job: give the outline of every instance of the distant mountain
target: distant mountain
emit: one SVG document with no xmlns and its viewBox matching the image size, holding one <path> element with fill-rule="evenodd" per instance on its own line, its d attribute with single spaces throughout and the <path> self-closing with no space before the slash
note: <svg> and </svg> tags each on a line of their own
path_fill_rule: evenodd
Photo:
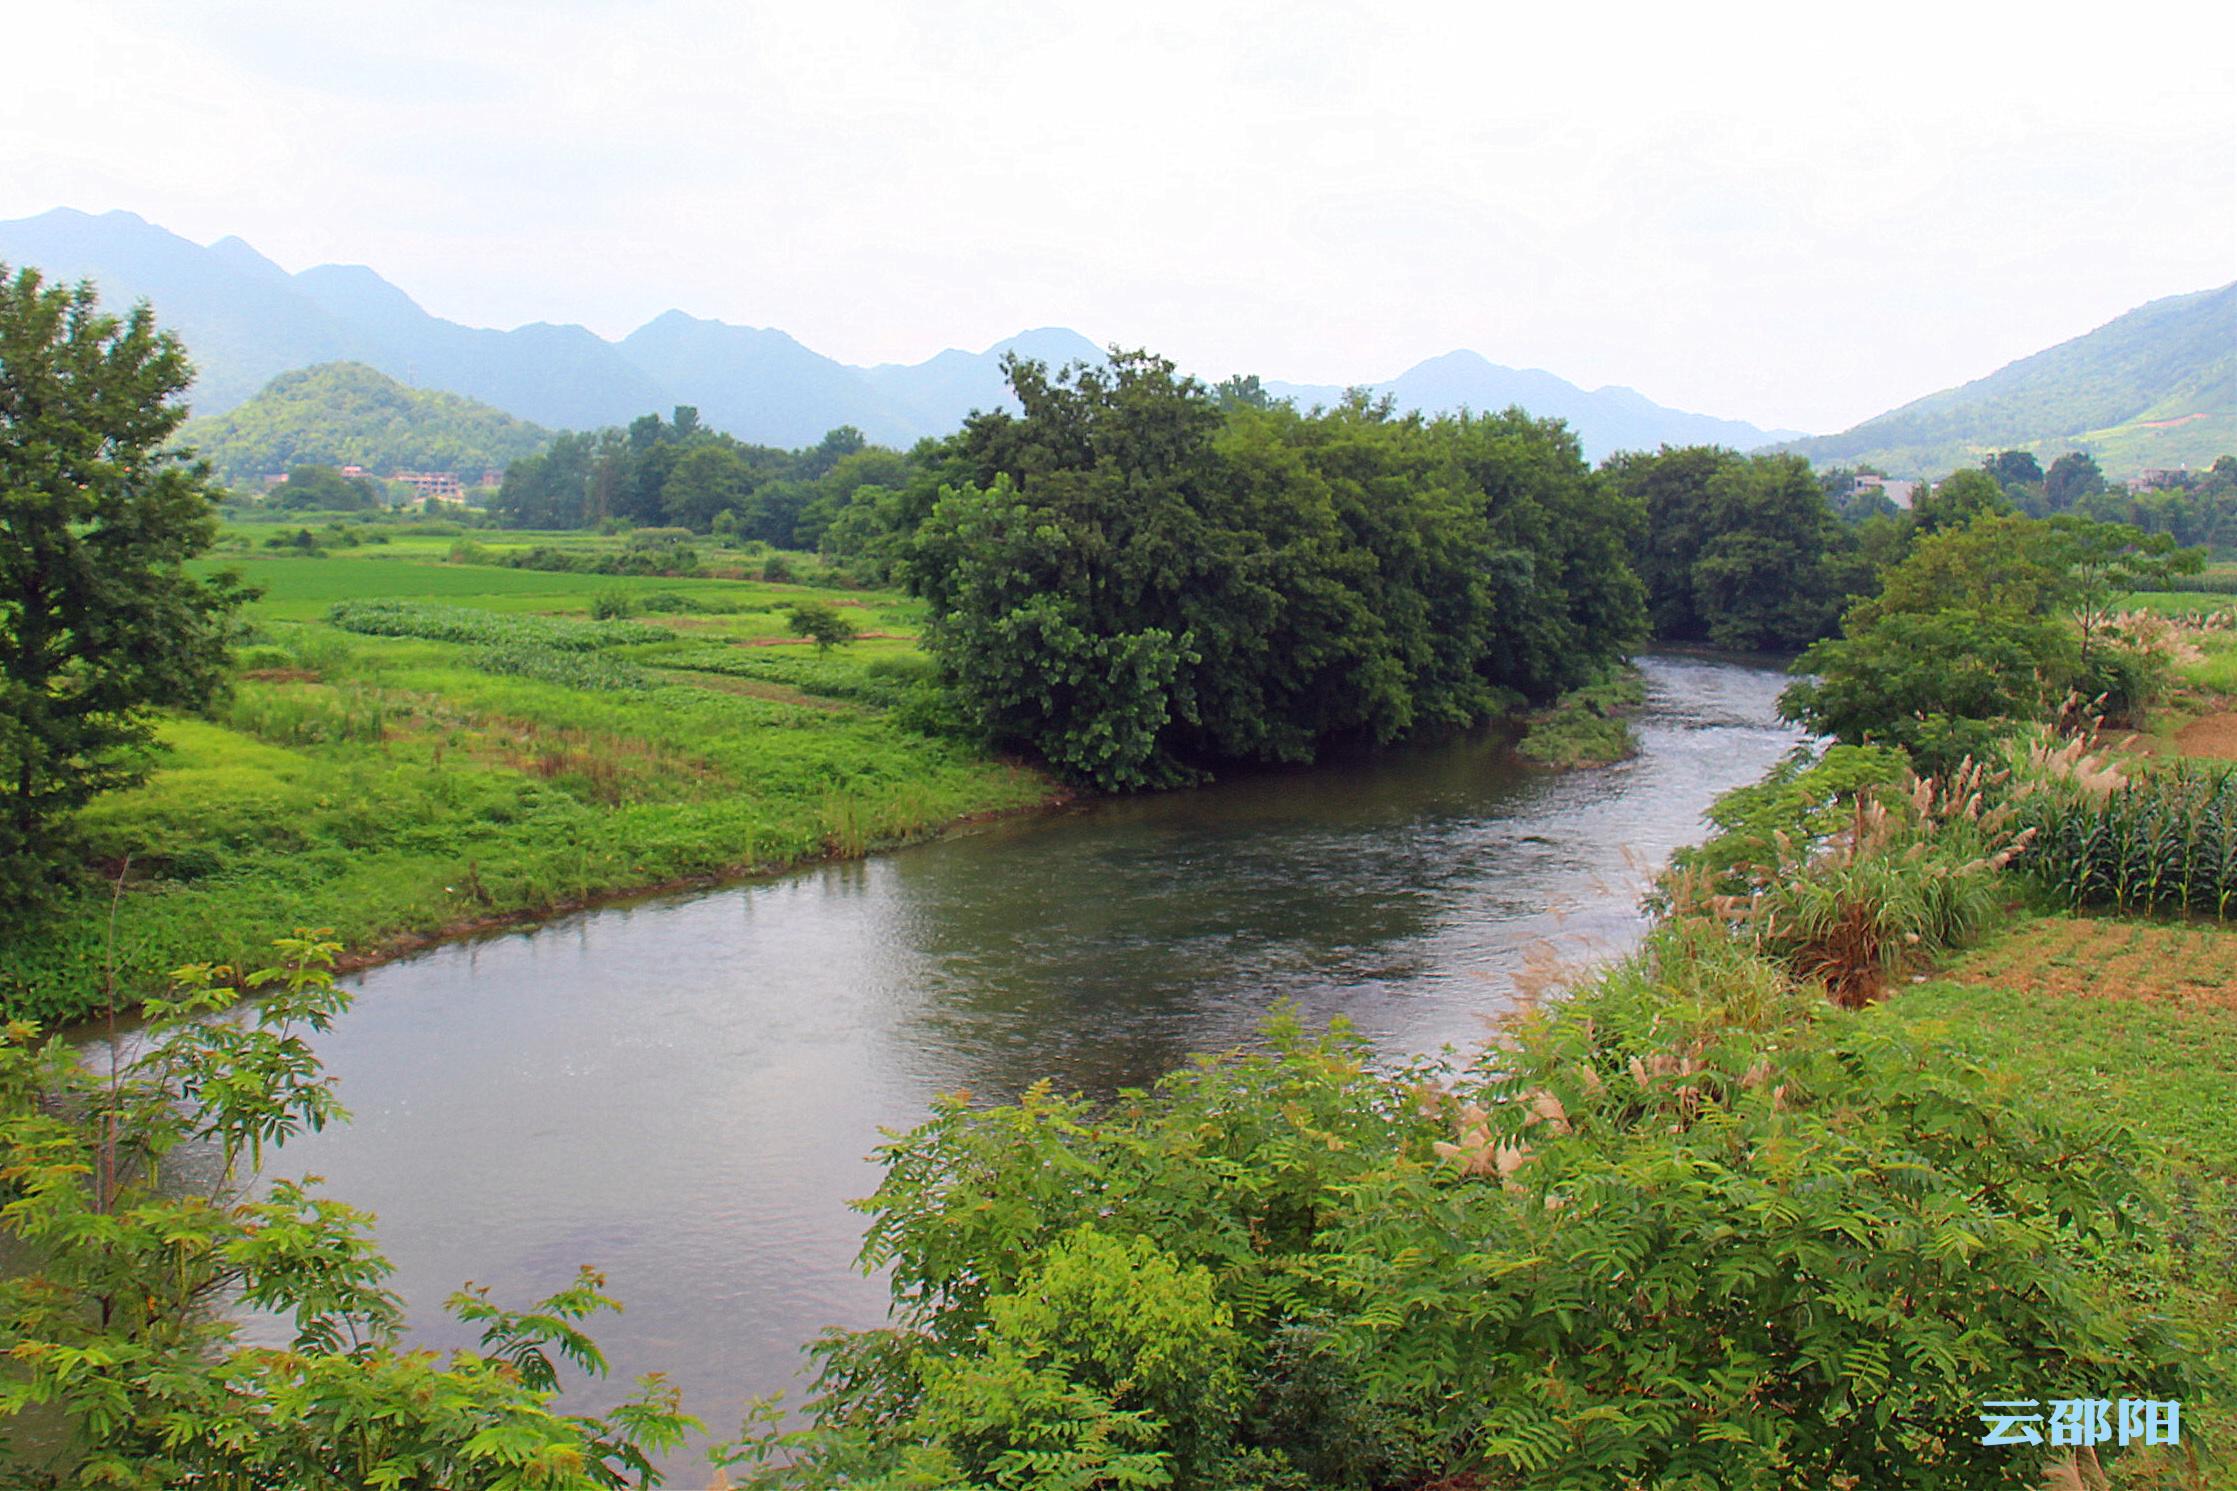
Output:
<svg viewBox="0 0 2237 1491">
<path fill-rule="evenodd" d="M 1789 447 L 1820 464 L 1871 464 L 1898 476 L 1935 477 L 2006 448 L 2034 451 L 2046 467 L 2055 456 L 2077 448 L 2092 453 L 2109 476 L 2119 477 L 2146 467 L 2206 466 L 2219 454 L 2237 452 L 2237 282 L 2220 288 L 2151 301 L 2086 334 L 2005 366 L 1984 378 L 1915 401 L 1839 434 L 1796 441 Z"/>
<path fill-rule="evenodd" d="M 253 490 L 263 475 L 283 473 L 295 464 L 361 465 L 382 475 L 397 469 L 457 471 L 470 484 L 480 472 L 538 452 L 550 439 L 549 432 L 486 404 L 451 393 L 410 388 L 361 363 L 332 363 L 281 374 L 254 398 L 222 414 L 198 416 L 184 425 L 179 441 L 194 447 L 228 485 Z"/>
<path fill-rule="evenodd" d="M 1627 387 L 1610 386 L 1588 391 L 1540 369 L 1517 370 L 1492 363 L 1475 352 L 1460 350 L 1421 363 L 1387 382 L 1368 386 L 1370 394 L 1391 397 L 1398 409 L 1437 412 L 1467 409 L 1491 413 L 1519 405 L 1534 415 L 1564 419 L 1578 434 L 1587 459 L 1596 462 L 1617 450 L 1653 450 L 1661 445 L 1716 444 L 1744 450 L 1798 436 L 1798 431 L 1761 429 L 1751 424 L 1663 407 Z M 1305 406 L 1334 403 L 1346 391 L 1336 387 L 1267 382 L 1267 391 Z"/>
<path fill-rule="evenodd" d="M 1063 327 L 1032 330 L 976 353 L 951 349 L 919 364 L 856 368 L 818 354 L 779 330 L 735 326 L 669 311 L 615 344 L 579 326 L 536 324 L 509 331 L 471 328 L 430 315 L 399 289 L 364 266 L 322 265 L 292 275 L 235 237 L 201 247 L 130 213 L 60 210 L 0 225 L 0 263 L 37 266 L 56 279 L 92 278 L 113 306 L 145 297 L 185 341 L 201 373 L 191 395 L 198 416 L 219 415 L 242 405 L 282 372 L 335 362 L 357 363 L 419 389 L 447 390 L 548 428 L 597 428 L 684 403 L 697 406 L 705 423 L 749 441 L 796 448 L 851 423 L 875 441 L 898 444 L 951 431 L 974 409 L 1013 407 L 1000 365 L 1008 351 L 1056 365 L 1103 356 L 1096 344 Z M 1702 441 L 1749 448 L 1795 434 L 1666 408 L 1625 387 L 1585 391 L 1547 372 L 1507 370 L 1465 350 L 1430 360 L 1373 389 L 1411 410 L 1502 409 L 1517 402 L 1535 414 L 1567 419 L 1593 460 L 1616 449 Z M 1341 388 L 1269 384 L 1270 391 L 1310 404 L 1334 402 Z"/>
</svg>

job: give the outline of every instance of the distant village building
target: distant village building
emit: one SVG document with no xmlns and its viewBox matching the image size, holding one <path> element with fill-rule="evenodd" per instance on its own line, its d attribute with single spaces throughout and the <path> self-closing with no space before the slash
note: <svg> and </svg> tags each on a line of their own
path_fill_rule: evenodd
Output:
<svg viewBox="0 0 2237 1491">
<path fill-rule="evenodd" d="M 457 474 L 453 472 L 421 472 L 399 471 L 391 474 L 388 480 L 403 485 L 410 491 L 411 499 L 432 503 L 462 505 L 466 500 L 466 494 Z"/>
<path fill-rule="evenodd" d="M 340 475 L 347 479 L 374 479 L 372 473 L 360 465 L 345 465 L 340 468 Z"/>
<path fill-rule="evenodd" d="M 485 468 L 481 474 L 479 485 L 484 488 L 493 489 L 501 487 L 503 479 L 503 470 L 496 468 Z"/>
<path fill-rule="evenodd" d="M 2145 468 L 2127 479 L 2126 486 L 2130 493 L 2137 493 L 2171 487 L 2186 486 L 2190 475 L 2187 467 L 2172 468 Z"/>
</svg>

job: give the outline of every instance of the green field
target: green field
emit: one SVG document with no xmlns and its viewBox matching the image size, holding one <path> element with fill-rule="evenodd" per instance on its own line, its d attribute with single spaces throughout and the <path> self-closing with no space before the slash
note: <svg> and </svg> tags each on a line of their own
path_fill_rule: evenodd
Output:
<svg viewBox="0 0 2237 1491">
<path fill-rule="evenodd" d="M 293 927 L 330 927 L 355 955 L 371 957 L 424 938 L 662 885 L 746 873 L 919 836 L 966 815 L 1023 808 L 1053 795 L 1049 779 L 918 727 L 926 666 L 914 643 L 918 613 L 903 596 L 741 580 L 614 577 L 445 562 L 455 539 L 439 533 L 305 557 L 278 557 L 235 530 L 207 568 L 232 568 L 264 593 L 248 610 L 233 692 L 204 716 L 163 719 L 157 767 L 145 785 L 96 800 L 80 820 L 96 870 L 126 882 L 115 908 L 115 982 L 126 997 L 186 961 L 249 962 Z M 0 998 L 22 1015 L 65 1019 L 101 1005 L 110 960 L 109 895 L 89 883 L 45 929 L 0 948 Z M 825 655 L 785 631 L 786 608 L 808 598 L 835 605 L 864 636 Z M 326 618 L 341 603 L 403 602 L 404 625 L 470 640 L 347 631 Z M 593 603 L 635 613 L 620 624 L 591 625 Z"/>
</svg>

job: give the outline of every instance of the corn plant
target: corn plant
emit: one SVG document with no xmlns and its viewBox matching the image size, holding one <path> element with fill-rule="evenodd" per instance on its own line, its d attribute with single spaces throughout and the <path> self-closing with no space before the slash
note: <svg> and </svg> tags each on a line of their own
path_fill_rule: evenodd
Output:
<svg viewBox="0 0 2237 1491">
<path fill-rule="evenodd" d="M 2200 912 L 2226 921 L 2237 909 L 2237 769 L 2181 762 L 2138 775 L 2096 773 L 2090 776 L 2047 774 L 2019 799 L 2019 806 L 2035 837 L 2019 866 L 2072 907 L 2108 906 L 2118 911 Z"/>
</svg>

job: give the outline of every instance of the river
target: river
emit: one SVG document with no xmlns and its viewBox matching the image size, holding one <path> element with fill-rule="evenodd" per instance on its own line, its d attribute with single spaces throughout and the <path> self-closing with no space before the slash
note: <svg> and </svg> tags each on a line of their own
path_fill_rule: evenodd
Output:
<svg viewBox="0 0 2237 1491">
<path fill-rule="evenodd" d="M 798 1388 L 799 1346 L 824 1325 L 879 1322 L 884 1289 L 852 1268 L 863 1219 L 844 1204 L 872 1189 L 878 1128 L 909 1125 L 943 1091 L 1005 1099 L 1039 1077 L 1095 1093 L 1149 1082 L 1191 1053 L 1250 1040 L 1270 1003 L 1289 998 L 1310 1021 L 1344 1014 L 1378 1049 L 1397 1056 L 1478 1039 L 1528 963 L 1618 951 L 1642 928 L 1636 901 L 1650 868 L 1700 832 L 1702 810 L 1719 791 L 1753 779 L 1800 738 L 1774 718 L 1780 673 L 1731 661 L 1648 656 L 1639 757 L 1611 768 L 1565 775 L 1523 770 L 1494 735 L 989 825 L 903 851 L 760 882 L 587 912 L 536 929 L 443 947 L 354 976 L 355 1006 L 316 1044 L 355 1120 L 287 1145 L 266 1173 L 322 1175 L 330 1192 L 373 1211 L 422 1343 L 464 1344 L 440 1302 L 469 1278 L 522 1305 L 596 1265 L 628 1310 L 594 1323 L 619 1383 L 665 1369 L 715 1432 L 730 1432 L 747 1395 Z M 594 1386 L 569 1401 L 600 1408 L 617 1393 Z"/>
</svg>

